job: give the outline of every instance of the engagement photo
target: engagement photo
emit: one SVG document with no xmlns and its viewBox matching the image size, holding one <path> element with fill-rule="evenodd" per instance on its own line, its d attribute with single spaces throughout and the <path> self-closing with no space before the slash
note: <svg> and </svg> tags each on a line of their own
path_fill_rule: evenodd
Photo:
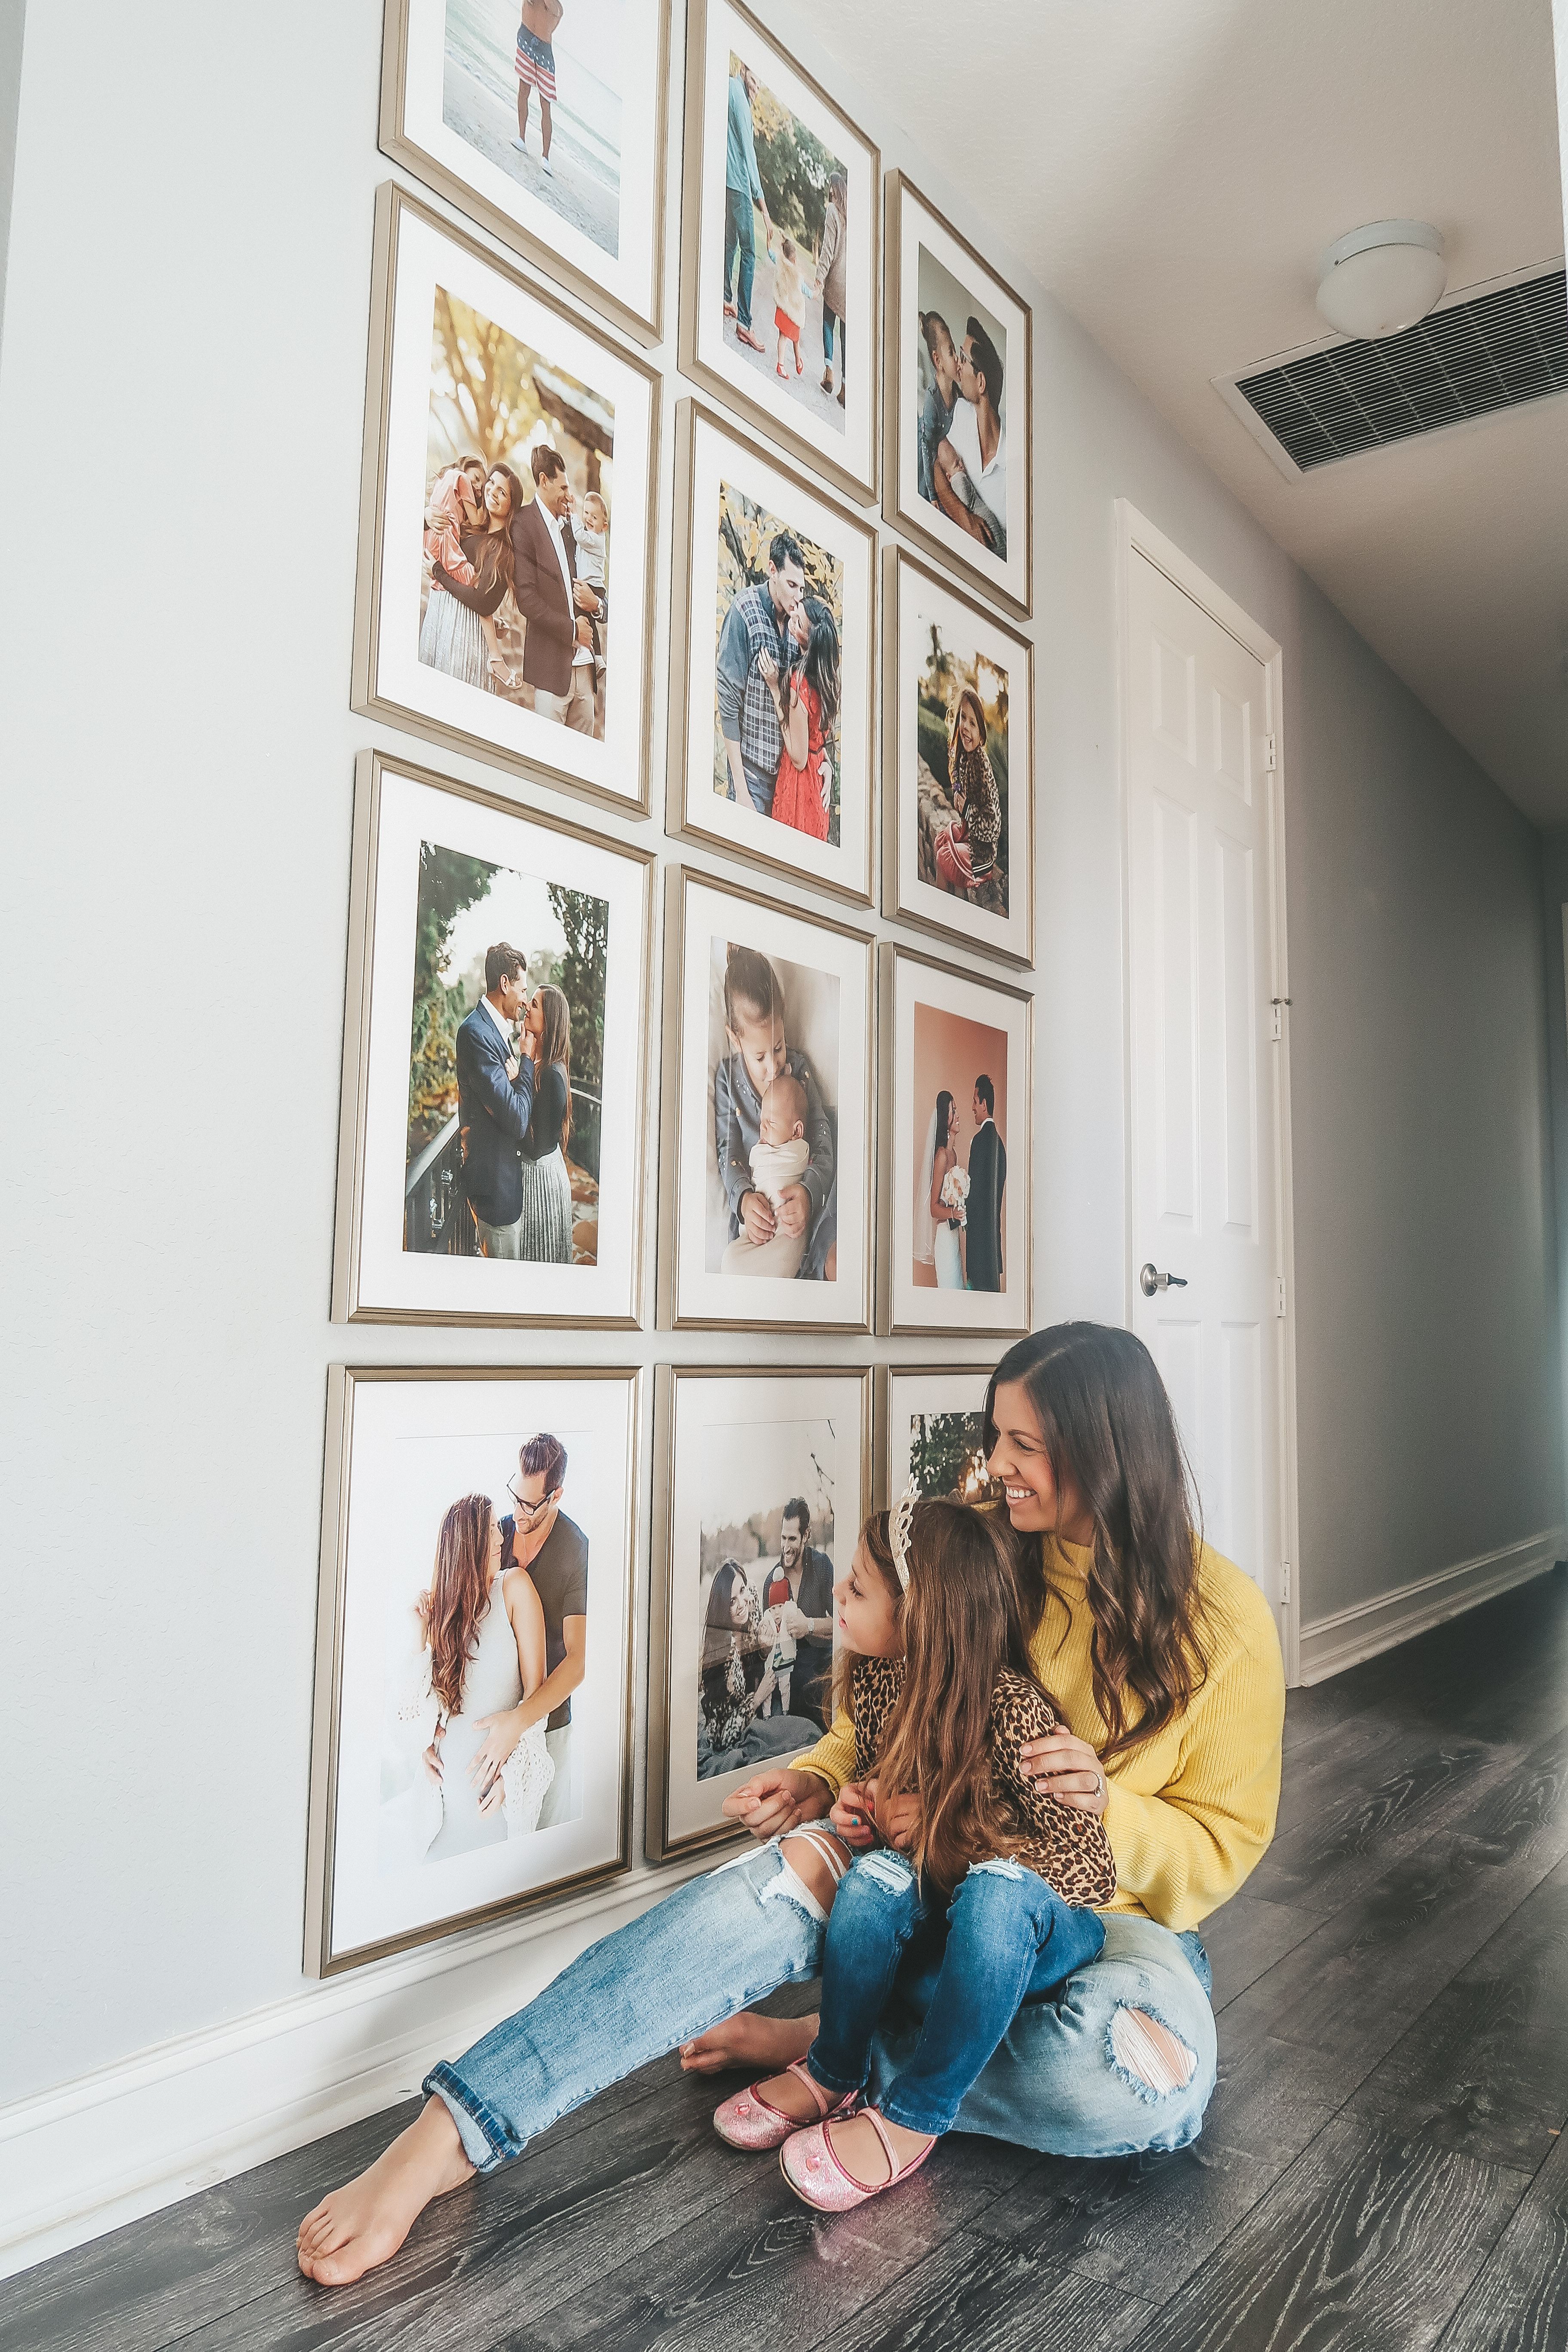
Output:
<svg viewBox="0 0 1568 2352">
<path fill-rule="evenodd" d="M 914 1007 L 914 1068 L 919 1076 L 913 1102 L 916 1180 L 913 1202 L 914 1259 L 911 1276 L 916 1287 L 1000 1293 L 1006 1287 L 1004 1199 L 1006 1182 L 1007 1072 L 1008 1039 L 1003 1031 L 919 1002 Z"/>
<path fill-rule="evenodd" d="M 921 498 L 1004 564 L 1008 553 L 1007 336 L 1005 327 L 976 292 L 965 287 L 923 243 L 918 253 L 916 334 L 904 357 L 918 407 L 917 488 Z"/>
<path fill-rule="evenodd" d="M 729 60 L 723 260 L 724 340 L 758 372 L 776 379 L 792 399 L 840 435 L 844 430 L 849 323 L 847 319 L 847 169 L 766 85 L 754 65 L 731 50 Z"/>
<path fill-rule="evenodd" d="M 750 807 L 780 825 L 837 847 L 840 836 L 839 719 L 841 705 L 845 567 L 843 562 L 726 481 L 720 489 L 714 719 L 713 791 L 721 799 Z"/>
<path fill-rule="evenodd" d="M 831 1718 L 836 1437 L 829 1420 L 708 1426 L 701 1433 L 699 1606 L 700 1645 L 696 1771 L 700 1781 L 798 1752 L 817 1738 Z"/>
<path fill-rule="evenodd" d="M 442 113 L 447 128 L 523 189 L 533 200 L 613 257 L 620 249 L 623 47 L 626 16 L 639 7 L 639 0 L 446 0 Z"/>
<path fill-rule="evenodd" d="M 435 296 L 423 531 L 418 661 L 466 687 L 496 697 L 584 737 L 604 740 L 608 665 L 610 552 L 616 415 L 614 404 L 438 285 Z"/>
<path fill-rule="evenodd" d="M 839 982 L 836 975 L 792 962 L 724 937 L 713 937 L 710 955 L 708 1057 L 711 1114 L 706 1235 L 706 1271 L 732 1279 L 833 1283 L 837 1277 L 837 1116 L 839 1097 Z"/>
<path fill-rule="evenodd" d="M 510 1462 L 497 1461 L 500 1496 L 474 1491 L 456 1498 L 443 1513 L 432 1541 L 433 1565 L 391 1630 L 385 1741 L 382 1760 L 379 1862 L 383 1874 L 441 1863 L 579 1819 L 583 1805 L 574 1759 L 571 1694 L 584 1680 L 588 1623 L 588 1540 L 566 1509 L 569 1451 L 557 1435 L 541 1432 L 523 1440 Z"/>
</svg>

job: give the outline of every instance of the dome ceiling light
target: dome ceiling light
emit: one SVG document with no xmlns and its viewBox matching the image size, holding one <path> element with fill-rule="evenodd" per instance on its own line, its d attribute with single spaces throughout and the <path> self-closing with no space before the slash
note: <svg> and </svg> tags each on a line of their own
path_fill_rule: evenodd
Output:
<svg viewBox="0 0 1568 2352">
<path fill-rule="evenodd" d="M 1442 236 L 1432 225 L 1411 220 L 1387 220 L 1364 226 L 1338 239 L 1323 255 L 1316 299 L 1320 314 L 1340 333 L 1361 340 L 1380 339 L 1411 327 L 1429 312 L 1446 289 L 1447 275 Z"/>
</svg>

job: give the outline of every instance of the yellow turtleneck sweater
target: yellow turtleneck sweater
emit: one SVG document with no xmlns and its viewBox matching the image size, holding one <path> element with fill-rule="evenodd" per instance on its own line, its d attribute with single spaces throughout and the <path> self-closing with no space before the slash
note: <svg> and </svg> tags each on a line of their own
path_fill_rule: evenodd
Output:
<svg viewBox="0 0 1568 2352">
<path fill-rule="evenodd" d="M 1194 1927 L 1237 1891 L 1272 1841 L 1280 1784 L 1285 1684 L 1273 1614 L 1257 1586 L 1229 1560 L 1205 1546 L 1200 1559 L 1200 1639 L 1207 1671 L 1186 1712 L 1154 1737 L 1114 1756 L 1105 1767 L 1108 1790 L 1104 1822 L 1118 1868 L 1118 1892 L 1107 1910 L 1145 1914 L 1175 1932 Z M 1087 1581 L 1090 1550 L 1046 1537 L 1043 1565 L 1053 1597 L 1030 1647 L 1031 1665 L 1063 1709 L 1067 1729 L 1099 1750 L 1109 1736 L 1093 1697 Z M 831 1729 L 812 1750 L 794 1759 L 794 1769 L 813 1771 L 837 1791 L 854 1772 L 855 1744 L 850 1717 L 840 1709 Z"/>
</svg>

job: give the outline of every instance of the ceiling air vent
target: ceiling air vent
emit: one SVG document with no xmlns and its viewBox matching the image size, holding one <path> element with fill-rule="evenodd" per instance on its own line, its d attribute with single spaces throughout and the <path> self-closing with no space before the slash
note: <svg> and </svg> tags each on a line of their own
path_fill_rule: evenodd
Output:
<svg viewBox="0 0 1568 2352">
<path fill-rule="evenodd" d="M 1563 268 L 1559 268 L 1436 311 L 1404 331 L 1375 341 L 1351 341 L 1216 385 L 1251 431 L 1295 474 L 1568 389 L 1568 311 Z"/>
</svg>

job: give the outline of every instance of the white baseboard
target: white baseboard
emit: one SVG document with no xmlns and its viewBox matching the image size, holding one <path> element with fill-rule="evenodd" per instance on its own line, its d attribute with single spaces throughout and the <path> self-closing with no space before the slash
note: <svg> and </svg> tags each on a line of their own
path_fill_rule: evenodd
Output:
<svg viewBox="0 0 1568 2352">
<path fill-rule="evenodd" d="M 1558 1526 L 1449 1568 L 1300 1627 L 1300 1683 L 1310 1685 L 1327 1679 L 1549 1570 L 1564 1552 L 1565 1528 Z"/>
<path fill-rule="evenodd" d="M 555 1911 L 430 1946 L 321 1983 L 231 2022 L 168 2042 L 0 2112 L 0 2279 L 412 2095 L 437 2058 L 453 2055 L 537 1992 L 588 1945 L 715 1862 L 707 1854 L 656 1870 L 642 1868 Z"/>
</svg>

